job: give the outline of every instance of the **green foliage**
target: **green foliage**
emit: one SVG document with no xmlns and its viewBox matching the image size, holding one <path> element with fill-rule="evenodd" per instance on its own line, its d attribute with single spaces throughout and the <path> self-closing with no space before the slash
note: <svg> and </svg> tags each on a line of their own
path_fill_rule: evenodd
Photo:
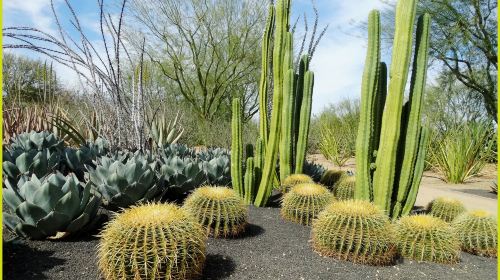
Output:
<svg viewBox="0 0 500 280">
<path fill-rule="evenodd" d="M 309 176 L 304 174 L 291 174 L 283 180 L 282 179 L 280 189 L 282 193 L 287 193 L 290 189 L 296 185 L 304 183 L 314 183 L 313 179 Z"/>
<path fill-rule="evenodd" d="M 431 145 L 429 159 L 431 166 L 441 174 L 448 183 L 462 183 L 479 174 L 486 163 L 495 156 L 493 152 L 495 133 L 490 124 L 486 123 L 469 123 L 469 124 L 451 129 L 445 133 L 440 140 L 439 137 L 435 144 Z"/>
<path fill-rule="evenodd" d="M 196 217 L 197 221 L 205 227 L 206 231 L 214 237 L 231 237 L 236 236 L 244 232 L 247 222 L 248 210 L 242 198 L 232 189 L 224 187 L 206 186 L 197 189 L 186 199 L 183 208 Z"/>
<path fill-rule="evenodd" d="M 455 231 L 448 223 L 438 218 L 427 215 L 415 215 L 413 216 L 403 216 L 397 223 L 397 239 L 399 251 L 403 257 L 413 259 L 419 261 L 424 261 L 442 263 L 457 263 L 460 259 L 460 243 Z"/>
<path fill-rule="evenodd" d="M 347 200 L 354 199 L 354 193 L 356 184 L 355 180 L 355 176 L 343 175 L 333 189 L 333 193 L 336 199 L 341 200 Z"/>
<path fill-rule="evenodd" d="M 328 256 L 343 260 L 372 265 L 387 265 L 394 262 L 396 255 L 396 246 L 393 241 L 394 229 L 389 220 L 382 210 L 373 204 L 367 201 L 357 200 L 351 200 L 347 201 L 340 201 L 329 204 L 313 223 L 312 228 L 312 245 L 315 251 L 324 256 Z"/>
<path fill-rule="evenodd" d="M 462 215 L 458 217 L 453 221 L 452 225 L 458 235 L 461 245 L 463 251 L 482 256 L 491 257 L 497 257 L 497 222 L 495 218 L 484 210 L 477 210 Z"/>
<path fill-rule="evenodd" d="M 175 144 L 180 138 L 184 132 L 184 128 L 178 123 L 179 115 L 176 115 L 175 119 L 167 123 L 166 119 L 164 115 L 160 114 L 161 115 L 155 115 L 151 123 L 150 130 L 150 136 L 154 143 L 153 148 L 155 149 L 159 147 L 162 147 L 167 144 Z"/>
<path fill-rule="evenodd" d="M 3 192 L 3 200 L 10 211 L 3 213 L 3 220 L 5 225 L 12 231 L 21 237 L 33 239 L 42 239 L 48 237 L 57 238 L 89 229 L 96 220 L 97 211 L 100 204 L 100 199 L 92 194 L 90 184 L 82 185 L 75 176 L 71 175 L 64 177 L 61 173 L 57 172 L 41 178 L 34 175 L 30 177 L 22 177 L 16 185 L 12 185 L 7 181 L 5 181 Z"/>
<path fill-rule="evenodd" d="M 126 209 L 110 222 L 106 226 L 100 235 L 100 241 L 98 247 L 98 266 L 105 279 L 109 280 L 116 279 L 171 279 L 175 280 L 188 279 L 194 279 L 200 275 L 204 266 L 206 245 L 206 235 L 201 225 L 186 211 L 172 204 L 145 204 Z"/>
<path fill-rule="evenodd" d="M 442 198 L 437 198 L 432 201 L 428 206 L 429 214 L 433 216 L 441 219 L 447 222 L 451 222 L 458 216 L 466 211 L 465 207 L 461 201 L 456 199 L 441 197 Z"/>
<path fill-rule="evenodd" d="M 344 171 L 340 170 L 339 170 L 330 169 L 325 172 L 324 173 L 321 178 L 320 181 L 321 184 L 324 185 L 330 189 L 334 189 L 332 188 L 338 183 L 342 176 L 345 176 L 346 173 Z"/>
<path fill-rule="evenodd" d="M 296 185 L 290 189 L 290 191 L 283 196 L 281 211 L 282 217 L 287 220 L 305 225 L 310 225 L 317 216 L 333 199 L 333 195 L 324 187 L 320 185 L 312 183 L 302 183 Z"/>
</svg>

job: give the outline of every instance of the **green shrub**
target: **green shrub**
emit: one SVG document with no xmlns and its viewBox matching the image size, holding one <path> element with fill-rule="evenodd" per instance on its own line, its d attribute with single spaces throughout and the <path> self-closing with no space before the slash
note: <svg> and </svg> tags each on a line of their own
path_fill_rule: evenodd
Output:
<svg viewBox="0 0 500 280">
<path fill-rule="evenodd" d="M 193 279 L 200 275 L 205 261 L 206 235 L 201 225 L 186 211 L 172 204 L 144 204 L 146 205 L 134 206 L 125 210 L 105 226 L 100 235 L 100 240 L 98 248 L 98 265 L 105 279 L 109 280 L 120 279 Z"/>
<path fill-rule="evenodd" d="M 387 265 L 394 262 L 396 254 L 396 246 L 393 241 L 394 230 L 387 215 L 375 205 L 367 201 L 361 200 L 351 200 L 347 201 L 339 201 L 329 204 L 313 223 L 312 228 L 312 245 L 315 251 L 324 256 L 328 256 L 343 260 L 372 265 Z"/>
<path fill-rule="evenodd" d="M 197 189 L 186 199 L 183 208 L 189 212 L 205 227 L 207 234 L 211 234 L 214 238 L 221 237 L 231 237 L 236 236 L 244 232 L 247 224 L 248 210 L 242 198 L 233 190 L 226 187 L 205 186 Z"/>
<path fill-rule="evenodd" d="M 432 201 L 428 206 L 429 214 L 436 217 L 440 218 L 445 221 L 449 222 L 453 221 L 456 217 L 465 212 L 465 207 L 461 201 L 454 199 L 441 197 Z"/>
<path fill-rule="evenodd" d="M 327 205 L 333 200 L 333 195 L 323 186 L 313 183 L 302 183 L 291 188 L 289 192 L 284 195 L 282 202 L 281 214 L 284 219 L 305 225 L 310 225 L 312 221 L 324 208 Z"/>
<path fill-rule="evenodd" d="M 415 215 L 413 216 L 403 216 L 397 223 L 397 238 L 399 251 L 403 257 L 417 260 L 418 261 L 424 261 L 442 263 L 457 263 L 460 259 L 460 244 L 455 231 L 448 223 L 438 218 L 428 215 Z"/>
<path fill-rule="evenodd" d="M 461 245 L 462 250 L 466 252 L 482 256 L 491 257 L 497 257 L 497 222 L 494 217 L 485 211 L 481 210 L 477 210 L 461 215 L 456 218 L 452 224 L 458 235 Z"/>
</svg>

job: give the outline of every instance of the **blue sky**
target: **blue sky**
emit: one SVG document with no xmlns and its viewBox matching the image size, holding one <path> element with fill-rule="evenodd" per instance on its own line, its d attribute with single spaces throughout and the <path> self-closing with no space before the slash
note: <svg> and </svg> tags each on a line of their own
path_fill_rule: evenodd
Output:
<svg viewBox="0 0 500 280">
<path fill-rule="evenodd" d="M 330 104 L 335 103 L 345 98 L 358 98 L 360 94 L 360 88 L 363 65 L 366 49 L 365 35 L 359 33 L 353 24 L 366 19 L 370 10 L 376 8 L 380 9 L 384 4 L 377 0 L 315 0 L 320 14 L 320 27 L 330 24 L 329 29 L 318 47 L 311 63 L 311 67 L 315 74 L 315 84 L 313 102 L 313 113 L 317 113 Z M 3 13 L 4 27 L 15 26 L 30 26 L 55 34 L 57 29 L 53 20 L 50 5 L 50 0 L 3 0 Z M 94 31 L 98 28 L 98 13 L 97 0 L 70 0 L 82 24 L 92 39 L 97 39 L 98 34 Z M 292 0 L 293 5 L 292 20 L 306 12 L 312 25 L 312 12 L 310 0 Z M 64 0 L 54 0 L 56 10 L 62 15 L 60 19 L 64 25 L 68 24 L 69 14 L 64 7 Z M 68 71 L 62 66 L 58 66 L 55 71 L 70 84 L 76 81 L 75 76 Z M 37 53 L 25 53 L 32 57 L 37 57 Z M 105 0 L 105 3 L 111 3 L 111 0 Z M 303 22 L 299 21 L 299 27 Z"/>
</svg>

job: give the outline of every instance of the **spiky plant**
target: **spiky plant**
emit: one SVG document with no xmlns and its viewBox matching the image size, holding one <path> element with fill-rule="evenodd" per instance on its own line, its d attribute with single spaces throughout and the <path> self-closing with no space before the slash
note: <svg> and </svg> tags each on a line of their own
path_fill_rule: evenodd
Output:
<svg viewBox="0 0 500 280">
<path fill-rule="evenodd" d="M 452 227 L 446 222 L 430 215 L 414 215 L 412 216 L 403 216 L 397 223 L 397 232 L 396 236 L 399 250 L 402 256 L 407 258 L 414 259 L 418 261 L 424 261 L 442 263 L 457 263 L 460 258 L 460 244 L 456 233 Z"/>
<path fill-rule="evenodd" d="M 478 210 L 463 214 L 454 220 L 452 224 L 458 235 L 461 245 L 463 251 L 482 256 L 491 257 L 497 257 L 497 223 L 494 217 L 486 211 L 481 210 Z"/>
<path fill-rule="evenodd" d="M 332 187 L 336 185 L 336 183 L 340 180 L 342 176 L 346 174 L 344 171 L 331 169 L 329 170 L 327 170 L 323 175 L 320 180 L 320 183 L 326 186 L 331 189 L 332 189 Z"/>
<path fill-rule="evenodd" d="M 284 219 L 305 225 L 310 225 L 312 221 L 333 199 L 333 195 L 324 187 L 318 184 L 312 183 L 303 183 L 292 187 L 288 193 L 284 195 L 282 202 L 281 214 Z"/>
<path fill-rule="evenodd" d="M 231 237 L 236 236 L 244 232 L 247 222 L 248 210 L 242 198 L 232 189 L 226 187 L 208 186 L 204 186 L 195 190 L 186 200 L 183 207 L 189 212 L 193 214 L 197 219 L 206 229 L 207 233 L 215 237 Z"/>
<path fill-rule="evenodd" d="M 328 256 L 343 260 L 372 265 L 386 265 L 390 264 L 394 261 L 396 254 L 396 245 L 392 240 L 394 229 L 389 220 L 382 210 L 370 202 L 362 200 L 351 200 L 347 201 L 337 201 L 328 205 L 313 223 L 312 228 L 312 245 L 315 251 L 324 256 Z"/>
<path fill-rule="evenodd" d="M 201 274 L 205 259 L 206 235 L 201 225 L 186 211 L 173 204 L 164 204 L 156 203 L 132 206 L 116 216 L 117 217 L 107 224 L 100 235 L 101 239 L 98 248 L 98 266 L 105 279 L 192 279 Z"/>
<path fill-rule="evenodd" d="M 333 189 L 334 196 L 339 200 L 346 200 L 353 199 L 354 197 L 354 193 L 356 181 L 355 180 L 355 176 L 353 176 L 343 175 Z"/>
<path fill-rule="evenodd" d="M 287 193 L 290 189 L 296 185 L 303 183 L 314 183 L 313 179 L 309 176 L 304 174 L 292 174 L 285 178 L 282 182 L 280 186 L 280 189 L 282 193 Z"/>
<path fill-rule="evenodd" d="M 466 211 L 465 207 L 462 202 L 456 199 L 441 197 L 437 198 L 430 203 L 428 207 L 430 215 L 440 218 L 447 222 L 451 222 L 458 216 Z"/>
</svg>

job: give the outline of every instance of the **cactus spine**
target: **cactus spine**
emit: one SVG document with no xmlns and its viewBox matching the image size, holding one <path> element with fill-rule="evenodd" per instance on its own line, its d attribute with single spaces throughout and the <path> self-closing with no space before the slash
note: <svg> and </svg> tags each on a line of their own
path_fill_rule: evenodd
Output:
<svg viewBox="0 0 500 280">
<path fill-rule="evenodd" d="M 244 199 L 247 204 L 252 204 L 255 197 L 255 175 L 254 158 L 252 157 L 248 157 L 246 161 L 246 170 L 244 178 L 244 186 L 245 190 Z"/>
<path fill-rule="evenodd" d="M 234 190 L 242 197 L 244 196 L 242 169 L 242 152 L 243 148 L 242 139 L 241 106 L 239 98 L 234 98 L 232 105 L 232 136 L 231 159 L 231 171 L 232 185 Z"/>
<path fill-rule="evenodd" d="M 416 7 L 416 0 L 400 0 L 397 5 L 395 35 L 388 93 L 386 89 L 387 72 L 385 64 L 380 61 L 380 17 L 378 11 L 371 11 L 369 18 L 369 44 L 363 76 L 361 106 L 361 115 L 356 146 L 357 162 L 358 170 L 356 180 L 355 197 L 359 199 L 370 200 L 383 209 L 394 218 L 410 212 L 415 200 L 422 174 L 428 136 L 428 130 L 421 127 L 421 105 L 426 74 L 429 43 L 429 32 L 430 20 L 429 15 L 425 14 L 418 19 L 417 32 L 410 87 L 409 101 L 403 106 L 404 91 L 406 85 L 412 48 L 412 38 Z"/>
</svg>

